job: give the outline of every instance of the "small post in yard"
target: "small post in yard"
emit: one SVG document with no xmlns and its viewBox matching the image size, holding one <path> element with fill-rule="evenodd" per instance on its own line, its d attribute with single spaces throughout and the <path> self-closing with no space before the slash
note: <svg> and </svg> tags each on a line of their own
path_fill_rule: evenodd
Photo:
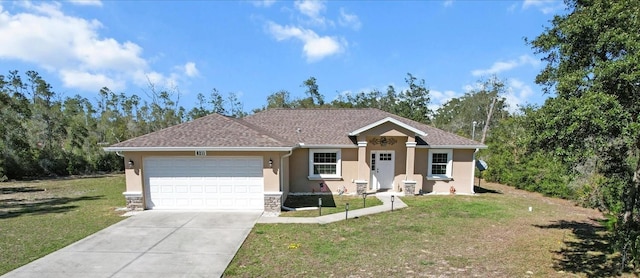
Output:
<svg viewBox="0 0 640 278">
<path fill-rule="evenodd" d="M 363 208 L 366 208 L 366 197 L 367 197 L 366 193 L 364 193 L 362 194 L 363 198 Z"/>
<path fill-rule="evenodd" d="M 395 196 L 393 195 L 391 195 L 391 211 L 393 211 L 394 201 Z"/>
<path fill-rule="evenodd" d="M 348 218 L 349 204 L 350 203 L 346 203 L 345 218 L 346 221 Z"/>
<path fill-rule="evenodd" d="M 322 198 L 319 198 L 318 201 L 319 212 L 319 216 L 323 215 L 321 214 L 322 202 Z"/>
</svg>

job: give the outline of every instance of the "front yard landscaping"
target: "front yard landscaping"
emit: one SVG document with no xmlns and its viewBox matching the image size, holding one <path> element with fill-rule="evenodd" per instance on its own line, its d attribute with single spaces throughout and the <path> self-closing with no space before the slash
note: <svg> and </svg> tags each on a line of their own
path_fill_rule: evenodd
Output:
<svg viewBox="0 0 640 278">
<path fill-rule="evenodd" d="M 373 195 L 367 197 L 365 202 L 361 196 L 343 195 L 294 195 L 288 196 L 284 205 L 290 208 L 301 208 L 318 207 L 318 199 L 322 199 L 322 215 L 337 213 L 344 213 L 346 208 L 346 204 L 349 203 L 349 210 L 359 209 L 364 207 L 368 207 L 382 205 L 382 202 Z M 283 217 L 315 217 L 319 216 L 320 211 L 316 209 L 311 210 L 283 211 L 280 216 Z"/>
<path fill-rule="evenodd" d="M 115 209 L 119 207 L 124 207 L 125 203 L 122 193 L 125 186 L 123 175 L 75 178 L 36 181 L 0 183 L 0 275 L 1 275 L 72 243 L 124 219 Z"/>
<path fill-rule="evenodd" d="M 454 195 L 400 197 L 410 207 L 397 210 L 324 225 L 312 224 L 257 224 L 225 272 L 225 277 L 510 277 L 612 277 L 615 255 L 608 255 L 607 231 L 598 222 L 603 218 L 599 212 L 574 206 L 570 201 L 551 198 L 501 185 L 484 184 L 475 191 L 484 193 L 473 196 Z M 101 177 L 0 183 L 0 275 L 74 242 L 123 219 L 115 209 L 124 206 L 124 175 Z M 326 196 L 334 207 L 340 213 L 344 212 L 344 203 L 362 206 L 362 197 Z M 375 205 L 375 197 L 368 196 L 367 207 Z M 331 212 L 323 207 L 323 214 Z M 318 211 L 311 211 L 313 217 Z"/>
<path fill-rule="evenodd" d="M 475 196 L 463 196 L 459 195 L 402 197 L 408 208 L 325 225 L 311 224 L 257 224 L 225 272 L 225 277 L 568 277 L 598 277 L 611 276 L 612 257 L 606 255 L 606 232 L 598 222 L 603 217 L 599 212 L 574 206 L 570 201 L 551 198 L 501 185 L 483 183 L 483 188 L 478 188 L 477 192 L 486 192 Z"/>
</svg>

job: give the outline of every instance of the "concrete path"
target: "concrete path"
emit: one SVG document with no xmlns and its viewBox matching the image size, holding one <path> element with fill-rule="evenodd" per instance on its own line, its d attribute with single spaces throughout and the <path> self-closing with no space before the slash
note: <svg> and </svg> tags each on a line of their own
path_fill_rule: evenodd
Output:
<svg viewBox="0 0 640 278">
<path fill-rule="evenodd" d="M 345 213 L 337 213 L 333 214 L 325 215 L 317 217 L 277 217 L 263 216 L 258 219 L 258 223 L 296 223 L 319 224 L 325 224 L 345 220 Z M 376 194 L 375 197 L 381 200 L 384 203 L 381 205 L 354 210 L 348 212 L 348 218 L 355 218 L 367 215 L 390 211 L 392 208 L 391 195 L 387 194 Z M 399 209 L 407 207 L 407 206 L 401 199 L 396 196 L 393 203 L 393 209 Z"/>
<path fill-rule="evenodd" d="M 231 212 L 186 212 L 144 211 L 66 247 L 6 274 L 2 278 L 27 277 L 188 277 L 220 277 L 255 224 L 261 213 Z"/>
</svg>

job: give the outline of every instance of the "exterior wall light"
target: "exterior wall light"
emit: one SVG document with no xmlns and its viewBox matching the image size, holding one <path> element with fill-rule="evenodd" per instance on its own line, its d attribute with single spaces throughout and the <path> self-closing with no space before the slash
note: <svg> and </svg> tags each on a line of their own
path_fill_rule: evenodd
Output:
<svg viewBox="0 0 640 278">
<path fill-rule="evenodd" d="M 133 168 L 134 164 L 134 161 L 130 159 L 128 162 L 128 168 Z"/>
<path fill-rule="evenodd" d="M 270 158 L 268 162 L 269 166 L 269 168 L 272 168 L 273 166 L 273 160 Z"/>
</svg>

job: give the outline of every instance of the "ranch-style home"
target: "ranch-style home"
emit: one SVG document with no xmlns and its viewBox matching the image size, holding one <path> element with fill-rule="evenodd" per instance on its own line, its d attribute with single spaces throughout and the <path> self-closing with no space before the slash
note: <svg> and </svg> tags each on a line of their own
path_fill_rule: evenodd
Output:
<svg viewBox="0 0 640 278">
<path fill-rule="evenodd" d="M 474 194 L 475 153 L 486 146 L 475 141 L 377 109 L 270 109 L 239 119 L 214 114 L 115 144 L 104 149 L 117 152 L 125 160 L 126 190 L 124 194 L 129 209 L 250 210 L 278 212 L 289 194 L 355 194 L 384 191 L 399 195 L 424 193 L 439 194 Z"/>
</svg>

